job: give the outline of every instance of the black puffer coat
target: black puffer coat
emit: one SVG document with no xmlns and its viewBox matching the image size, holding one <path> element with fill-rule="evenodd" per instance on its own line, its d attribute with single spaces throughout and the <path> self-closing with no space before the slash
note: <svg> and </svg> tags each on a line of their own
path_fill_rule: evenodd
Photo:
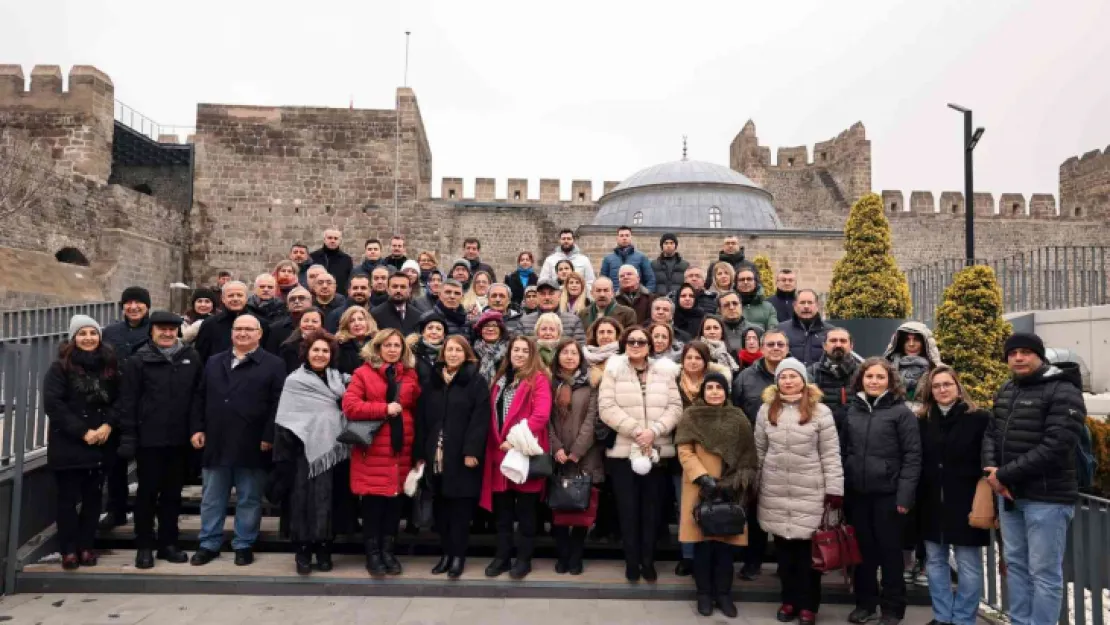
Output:
<svg viewBox="0 0 1110 625">
<path fill-rule="evenodd" d="M 818 314 L 807 327 L 799 318 L 793 317 L 777 327 L 786 335 L 789 342 L 790 355 L 807 366 L 820 361 L 824 353 L 824 344 L 829 328 Z"/>
<path fill-rule="evenodd" d="M 895 494 L 897 505 L 910 509 L 914 506 L 921 469 L 921 446 L 919 428 L 916 417 L 903 399 L 886 394 L 879 398 L 873 406 L 861 393 L 853 397 L 841 430 L 846 490 L 851 493 L 870 495 L 884 495 Z"/>
<path fill-rule="evenodd" d="M 823 394 L 823 402 L 832 412 L 839 433 L 852 398 L 850 387 L 852 378 L 859 366 L 859 362 L 853 355 L 846 356 L 842 363 L 836 363 L 823 354 L 819 361 L 807 367 L 809 377 L 811 382 L 819 387 Z"/>
<path fill-rule="evenodd" d="M 417 407 L 416 439 L 413 444 L 413 459 L 426 461 L 424 474 L 426 478 L 432 476 L 437 446 L 441 431 L 443 440 L 443 471 L 438 477 L 438 492 L 448 498 L 478 498 L 481 490 L 486 441 L 491 420 L 490 396 L 488 383 L 479 373 L 475 363 L 465 363 L 449 384 L 444 381 L 442 373 L 444 363 L 439 363 L 426 381 L 422 380 L 422 390 Z M 479 466 L 472 468 L 466 467 L 464 461 L 467 456 L 478 458 Z"/>
<path fill-rule="evenodd" d="M 996 394 L 992 416 L 988 423 L 982 450 L 982 467 L 998 467 L 996 477 L 1017 498 L 1050 503 L 1073 504 L 1078 500 L 1078 484 L 1075 455 L 1086 412 L 1081 390 L 1081 375 L 1076 363 L 1059 363 L 1045 366 L 1027 377 L 1008 380 Z"/>
<path fill-rule="evenodd" d="M 149 341 L 151 328 L 149 315 L 142 318 L 138 326 L 131 326 L 126 319 L 122 319 L 105 327 L 102 334 L 102 339 L 115 350 L 116 358 L 121 362 L 132 356 L 140 347 Z"/>
<path fill-rule="evenodd" d="M 107 468 L 113 464 L 116 451 L 115 445 L 87 445 L 83 439 L 88 430 L 94 430 L 107 423 L 115 430 L 119 425 L 116 407 L 120 377 L 118 370 L 105 373 L 100 367 L 80 371 L 76 369 L 66 372 L 60 361 L 55 361 L 44 376 L 43 399 L 49 425 L 48 466 L 53 470 Z"/>
<path fill-rule="evenodd" d="M 179 350 L 168 360 L 154 344 L 148 343 L 138 350 L 134 356 L 124 363 L 121 394 L 118 404 L 122 436 L 120 449 L 121 455 L 128 456 L 138 448 L 187 446 L 191 435 L 190 422 L 192 402 L 203 371 L 203 364 L 195 350 L 186 346 Z"/>
<path fill-rule="evenodd" d="M 763 404 L 762 394 L 764 390 L 775 382 L 774 374 L 768 371 L 765 364 L 765 359 L 761 358 L 742 370 L 734 379 L 732 385 L 732 403 L 743 410 L 749 419 L 754 425 L 760 408 Z"/>
<path fill-rule="evenodd" d="M 978 461 L 989 414 L 986 410 L 969 411 L 967 403 L 959 401 L 945 414 L 935 405 L 927 418 L 919 419 L 922 448 L 922 470 L 918 493 L 917 519 L 921 539 L 939 543 L 966 546 L 987 546 L 990 532 L 971 527 L 968 521 L 977 484 L 981 476 L 981 468 Z"/>
<path fill-rule="evenodd" d="M 656 282 L 654 293 L 658 295 L 666 295 L 678 289 L 684 283 L 684 275 L 689 266 L 688 261 L 683 260 L 680 254 L 676 253 L 670 259 L 661 255 L 651 262 L 651 266 L 654 273 Z"/>
</svg>

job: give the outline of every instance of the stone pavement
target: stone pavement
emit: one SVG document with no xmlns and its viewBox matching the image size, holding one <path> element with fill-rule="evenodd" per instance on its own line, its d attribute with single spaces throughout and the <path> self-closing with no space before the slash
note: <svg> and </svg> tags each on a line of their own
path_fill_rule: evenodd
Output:
<svg viewBox="0 0 1110 625">
<path fill-rule="evenodd" d="M 691 602 L 655 601 L 504 599 L 405 598 L 308 596 L 304 597 L 155 595 L 107 595 L 24 594 L 0 598 L 0 623 L 15 625 L 176 625 L 199 623 L 207 625 L 277 624 L 316 625 L 419 625 L 430 624 L 488 625 L 536 623 L 547 625 L 653 625 L 685 623 L 734 623 L 742 625 L 777 625 L 775 604 L 739 603 L 740 617 L 731 621 L 717 613 L 711 618 L 698 617 Z M 822 608 L 821 623 L 844 623 L 851 606 L 836 605 Z M 910 607 L 904 625 L 923 625 L 931 619 L 931 610 L 922 607 Z"/>
</svg>

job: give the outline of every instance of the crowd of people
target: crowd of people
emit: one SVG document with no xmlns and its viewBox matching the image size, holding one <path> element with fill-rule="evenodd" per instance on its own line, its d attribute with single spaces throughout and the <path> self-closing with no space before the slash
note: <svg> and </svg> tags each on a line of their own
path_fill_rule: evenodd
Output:
<svg viewBox="0 0 1110 625">
<path fill-rule="evenodd" d="M 811 559 L 814 533 L 841 514 L 855 527 L 863 561 L 854 571 L 852 623 L 898 624 L 906 612 L 906 587 L 921 572 L 932 596 L 935 624 L 974 624 L 982 583 L 980 549 L 991 537 L 967 522 L 980 478 L 996 493 L 1009 573 L 1011 619 L 1016 625 L 1054 623 L 1061 602 L 1064 536 L 1078 497 L 1075 452 L 1086 414 L 1074 365 L 1048 363 L 1038 337 L 1015 333 L 1004 346 L 1012 378 L 999 390 L 991 412 L 975 407 L 955 370 L 943 363 L 928 327 L 910 322 L 898 329 L 883 356 L 860 359 L 848 331 L 824 322 L 817 292 L 798 288 L 794 272 L 780 271 L 771 297 L 734 236 L 725 238 L 718 261 L 703 269 L 682 259 L 675 234 L 663 234 L 655 261 L 634 247 L 632 229 L 622 226 L 597 275 L 568 229 L 537 272 L 533 253 L 524 251 L 503 279 L 481 258 L 481 241 L 467 237 L 461 258 L 444 267 L 430 250 L 409 259 L 403 237 L 367 240 L 359 262 L 341 251 L 342 233 L 328 229 L 318 251 L 296 243 L 286 258 L 248 284 L 223 271 L 215 288 L 194 290 L 186 315 L 151 310 L 150 295 L 139 286 L 123 290 L 121 321 L 105 327 L 79 314 L 45 381 L 45 407 L 50 419 L 49 463 L 58 481 L 57 523 L 63 569 L 96 565 L 95 532 L 127 523 L 129 460 L 136 462 L 138 489 L 134 499 L 135 567 L 149 569 L 159 560 L 202 566 L 221 556 L 229 497 L 235 490 L 233 548 L 235 565 L 251 565 L 265 499 L 281 508 L 282 530 L 292 541 L 297 574 L 331 570 L 335 536 L 361 533 L 370 576 L 402 575 L 397 543 L 400 527 L 430 526 L 440 537 L 442 556 L 431 571 L 455 579 L 464 574 L 470 534 L 487 527 L 496 533 L 496 551 L 484 574 L 521 580 L 531 572 L 536 536 L 551 526 L 558 574 L 582 574 L 586 534 L 621 541 L 629 583 L 657 580 L 656 547 L 674 512 L 682 551 L 675 574 L 693 576 L 699 614 L 736 616 L 732 580 L 759 578 L 769 541 L 773 541 L 782 593 L 778 621 L 816 624 L 822 580 Z M 198 472 L 202 482 L 200 545 L 190 558 L 177 544 L 182 487 Z M 548 478 L 583 478 L 593 492 L 583 515 L 547 509 Z M 745 509 L 746 528 L 728 535 L 708 535 L 697 513 L 706 502 L 724 502 Z M 952 590 L 950 552 L 957 563 L 958 586 Z"/>
</svg>

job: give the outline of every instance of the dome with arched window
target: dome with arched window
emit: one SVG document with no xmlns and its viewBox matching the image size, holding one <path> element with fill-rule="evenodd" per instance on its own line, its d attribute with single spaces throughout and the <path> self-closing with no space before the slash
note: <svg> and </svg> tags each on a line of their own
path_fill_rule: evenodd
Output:
<svg viewBox="0 0 1110 625">
<path fill-rule="evenodd" d="M 773 230 L 782 228 L 782 224 L 772 204 L 771 194 L 740 173 L 721 165 L 699 161 L 681 160 L 652 166 L 633 174 L 599 199 L 599 210 L 592 224 L 615 226 L 624 225 L 653 227 L 743 230 Z"/>
</svg>

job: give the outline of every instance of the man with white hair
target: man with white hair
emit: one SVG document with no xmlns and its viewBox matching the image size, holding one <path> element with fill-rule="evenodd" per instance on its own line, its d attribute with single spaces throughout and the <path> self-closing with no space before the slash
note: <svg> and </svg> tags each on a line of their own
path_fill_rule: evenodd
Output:
<svg viewBox="0 0 1110 625">
<path fill-rule="evenodd" d="M 280 297 L 276 297 L 277 291 L 276 279 L 269 273 L 261 273 L 254 279 L 254 292 L 249 296 L 247 306 L 250 313 L 258 317 L 264 327 L 281 318 L 285 313 L 284 303 Z"/>
<path fill-rule="evenodd" d="M 599 317 L 611 317 L 621 324 L 622 330 L 638 324 L 636 313 L 630 307 L 615 302 L 615 295 L 612 281 L 607 277 L 602 276 L 594 280 L 591 292 L 593 302 L 578 314 L 583 326 L 587 330 Z"/>
<path fill-rule="evenodd" d="M 231 348 L 231 342 L 232 327 L 236 318 L 243 314 L 247 313 L 248 289 L 247 285 L 240 281 L 233 280 L 225 284 L 221 291 L 222 310 L 206 319 L 198 331 L 194 346 L 204 363 L 214 355 Z"/>
<path fill-rule="evenodd" d="M 336 291 L 343 294 L 347 291 L 349 279 L 353 269 L 353 261 L 351 257 L 340 249 L 342 234 L 338 229 L 331 228 L 325 231 L 323 237 L 323 246 L 310 255 L 313 262 L 324 266 L 328 273 L 332 275 L 336 283 Z"/>
<path fill-rule="evenodd" d="M 641 324 L 651 317 L 651 306 L 654 296 L 650 290 L 641 284 L 639 272 L 635 266 L 628 264 L 620 266 L 618 273 L 619 287 L 620 292 L 617 297 L 616 302 L 632 309 L 636 314 L 637 323 Z"/>
</svg>

